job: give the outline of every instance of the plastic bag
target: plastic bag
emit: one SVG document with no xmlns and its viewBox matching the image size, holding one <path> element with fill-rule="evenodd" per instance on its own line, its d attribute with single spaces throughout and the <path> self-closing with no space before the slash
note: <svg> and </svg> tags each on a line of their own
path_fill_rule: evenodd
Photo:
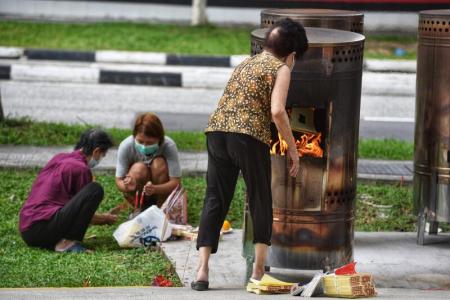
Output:
<svg viewBox="0 0 450 300">
<path fill-rule="evenodd" d="M 352 261 L 354 262 L 352 262 L 341 267 L 336 269 L 334 273 L 336 274 L 334 275 L 351 275 L 356 274 L 356 272 L 355 268 L 356 262 Z"/>
<path fill-rule="evenodd" d="M 187 225 L 187 194 L 179 184 L 172 192 L 168 197 L 161 207 L 161 209 L 167 216 L 169 220 L 172 224 Z"/>
<path fill-rule="evenodd" d="M 171 235 L 172 227 L 164 213 L 157 206 L 153 205 L 134 218 L 121 224 L 115 231 L 113 235 L 120 247 L 126 248 L 137 247 L 147 247 L 157 243 L 168 239 Z"/>
</svg>

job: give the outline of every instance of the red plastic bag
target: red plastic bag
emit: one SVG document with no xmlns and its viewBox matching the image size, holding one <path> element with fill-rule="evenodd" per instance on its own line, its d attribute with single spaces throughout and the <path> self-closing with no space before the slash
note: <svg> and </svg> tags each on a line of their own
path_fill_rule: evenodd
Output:
<svg viewBox="0 0 450 300">
<path fill-rule="evenodd" d="M 167 287 L 171 287 L 173 286 L 173 282 L 169 279 L 167 279 L 162 275 L 158 275 L 153 279 L 152 286 Z"/>
<path fill-rule="evenodd" d="M 336 269 L 335 271 L 335 275 L 352 275 L 356 273 L 355 267 L 356 263 L 354 261 L 350 263 L 341 267 Z"/>
</svg>

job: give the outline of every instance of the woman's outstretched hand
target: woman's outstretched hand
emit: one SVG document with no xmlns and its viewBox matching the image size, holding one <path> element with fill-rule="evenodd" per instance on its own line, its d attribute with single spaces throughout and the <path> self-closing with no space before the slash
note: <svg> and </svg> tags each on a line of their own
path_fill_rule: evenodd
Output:
<svg viewBox="0 0 450 300">
<path fill-rule="evenodd" d="M 297 150 L 296 148 L 288 150 L 289 162 L 289 175 L 293 177 L 296 177 L 298 173 L 299 169 L 299 156 Z"/>
<path fill-rule="evenodd" d="M 150 196 L 156 193 L 156 188 L 154 184 L 150 181 L 149 180 L 145 186 L 144 186 L 143 190 L 145 194 L 145 195 Z"/>
<path fill-rule="evenodd" d="M 136 190 L 137 186 L 136 182 L 133 177 L 132 177 L 128 175 L 123 179 L 123 183 L 126 191 L 128 191 L 128 192 Z"/>
</svg>

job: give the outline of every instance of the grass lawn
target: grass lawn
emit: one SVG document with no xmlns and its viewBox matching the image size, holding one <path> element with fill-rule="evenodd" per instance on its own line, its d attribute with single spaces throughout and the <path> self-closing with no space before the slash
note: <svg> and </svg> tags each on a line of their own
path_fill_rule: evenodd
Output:
<svg viewBox="0 0 450 300">
<path fill-rule="evenodd" d="M 91 23 L 83 24 L 30 22 L 1 20 L 0 25 L 0 45 L 5 46 L 40 48 L 53 48 L 87 50 L 111 49 L 116 50 L 161 52 L 191 54 L 223 55 L 244 54 L 249 54 L 250 48 L 250 33 L 253 28 L 249 27 L 228 27 L 206 26 L 195 27 L 176 25 L 165 25 L 134 23 Z M 365 58 L 416 59 L 417 42 L 416 37 L 404 36 L 367 36 L 365 51 Z M 393 54 L 396 48 L 400 48 L 406 51 L 405 55 L 399 57 Z"/>
<path fill-rule="evenodd" d="M 404 141 L 400 140 L 388 139 L 383 140 L 367 139 L 360 139 L 359 144 L 359 158 L 381 159 L 396 160 L 413 160 L 414 154 L 414 147 L 413 142 Z"/>
<path fill-rule="evenodd" d="M 68 145 L 74 145 L 79 138 L 81 133 L 92 126 L 82 125 L 70 125 L 62 123 L 35 122 L 28 119 L 7 119 L 3 122 L 0 122 L 0 144 L 24 145 L 45 146 Z M 205 150 L 205 137 L 203 132 L 170 131 L 165 133 L 175 140 L 180 151 L 201 151 Z M 123 129 L 111 128 L 107 130 L 113 139 L 117 147 L 122 140 L 132 134 L 132 129 Z"/>
<path fill-rule="evenodd" d="M 416 60 L 417 54 L 417 37 L 413 36 L 397 36 L 375 35 L 370 35 L 366 37 L 364 58 L 381 59 L 405 59 Z M 401 56 L 396 56 L 395 53 L 396 49 L 400 49 L 404 50 L 404 54 Z"/>
<path fill-rule="evenodd" d="M 85 24 L 55 23 L 42 23 L 11 21 L 2 20 L 0 24 L 0 44 L 4 46 L 11 46 L 41 48 L 54 48 L 84 50 L 106 50 L 143 51 L 177 53 L 217 55 L 245 54 L 249 52 L 249 33 L 252 28 L 226 28 L 211 26 L 190 27 L 190 26 L 129 23 L 89 23 Z"/>
<path fill-rule="evenodd" d="M 41 146 L 64 145 L 74 145 L 81 133 L 89 127 L 84 125 L 70 125 L 59 123 L 36 122 L 25 119 L 7 119 L 3 122 L 0 122 L 0 144 L 29 145 Z M 359 158 L 381 159 L 404 160 L 413 160 L 413 142 L 393 140 L 360 140 L 359 147 Z M 177 131 L 166 133 L 174 139 L 180 151 L 206 151 L 205 144 L 205 135 L 201 132 L 188 132 Z M 111 134 L 117 146 L 125 137 L 131 135 L 131 130 L 125 129 L 114 129 L 106 129 Z"/>
<path fill-rule="evenodd" d="M 94 254 L 57 254 L 53 252 L 27 247 L 19 236 L 17 228 L 18 213 L 36 175 L 38 170 L 22 170 L 0 169 L 0 209 L 1 213 L 0 218 L 0 263 L 3 267 L 0 277 L 0 287 L 56 287 L 65 286 L 70 287 L 93 286 L 149 286 L 155 275 L 162 274 L 169 277 L 179 285 L 180 283 L 170 263 L 159 252 L 140 249 L 120 249 L 111 235 L 116 226 L 91 226 L 86 236 L 96 235 L 96 238 L 84 241 L 87 246 L 96 250 Z M 401 186 L 362 183 L 358 184 L 356 230 L 373 231 L 413 231 L 415 218 L 411 215 L 412 199 L 412 190 L 410 186 Z M 204 195 L 205 181 L 203 177 L 185 177 L 182 182 L 188 192 L 189 220 L 192 225 L 198 225 Z M 99 210 L 107 211 L 120 201 L 121 197 L 115 188 L 113 175 L 99 175 L 96 180 L 105 187 L 105 198 Z M 240 228 L 242 224 L 244 185 L 240 178 L 228 218 L 234 228 Z M 377 211 L 371 204 L 392 205 L 392 209 L 387 213 L 386 218 L 380 218 Z M 119 221 L 124 221 L 127 213 L 123 213 Z"/>
<path fill-rule="evenodd" d="M 91 226 L 85 237 L 96 235 L 96 238 L 85 240 L 86 247 L 95 249 L 94 254 L 57 254 L 53 252 L 27 247 L 18 234 L 18 213 L 39 170 L 22 170 L 0 169 L 0 209 L 1 213 L 0 218 L 0 265 L 4 268 L 0 273 L 0 287 L 50 287 L 115 286 L 149 286 L 156 275 L 161 274 L 171 279 L 179 286 L 181 284 L 169 261 L 158 252 L 141 249 L 120 249 L 111 235 L 118 225 L 106 226 Z M 183 179 L 183 184 L 187 189 L 189 197 L 189 219 L 192 224 L 198 224 L 200 211 L 202 207 L 205 184 L 205 180 L 200 177 L 188 177 Z M 114 186 L 114 175 L 98 175 L 97 180 L 105 187 L 105 198 L 99 209 L 100 212 L 107 211 L 121 201 L 121 196 Z M 234 201 L 228 218 L 233 225 L 240 226 L 243 208 L 242 201 Z M 243 199 L 243 184 L 240 180 L 236 194 L 236 198 Z M 124 212 L 120 217 L 119 223 L 124 222 L 128 213 Z"/>
<path fill-rule="evenodd" d="M 96 235 L 98 237 L 86 241 L 87 246 L 96 250 L 93 254 L 58 254 L 49 251 L 26 247 L 19 235 L 17 227 L 19 210 L 28 193 L 37 171 L 33 170 L 26 171 L 0 170 L 0 208 L 2 212 L 0 219 L 0 264 L 2 268 L 0 275 L 0 287 L 50 287 L 115 286 L 150 286 L 155 275 L 162 274 L 169 277 L 179 286 L 180 282 L 171 265 L 164 256 L 157 252 L 140 249 L 121 250 L 111 235 L 116 226 L 94 226 L 89 229 L 86 236 Z M 98 181 L 105 187 L 106 197 L 100 208 L 101 211 L 105 211 L 113 207 L 122 198 L 115 190 L 113 176 L 105 177 L 99 176 Z M 122 222 L 125 218 L 125 213 L 121 217 Z"/>
</svg>

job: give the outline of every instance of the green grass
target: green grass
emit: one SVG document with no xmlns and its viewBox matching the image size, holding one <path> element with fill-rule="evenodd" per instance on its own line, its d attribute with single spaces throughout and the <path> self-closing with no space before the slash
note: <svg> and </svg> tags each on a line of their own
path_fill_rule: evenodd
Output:
<svg viewBox="0 0 450 300">
<path fill-rule="evenodd" d="M 1 20 L 0 25 L 0 45 L 5 46 L 86 50 L 95 50 L 106 49 L 130 51 L 146 51 L 191 54 L 219 55 L 250 54 L 250 33 L 253 27 L 230 27 L 204 26 L 196 27 L 177 25 L 170 25 L 135 23 L 92 23 L 84 24 L 32 22 Z M 417 46 L 416 37 L 407 36 L 377 35 L 368 35 L 366 40 L 365 49 L 365 58 L 392 59 L 415 59 Z M 399 57 L 395 56 L 393 51 L 397 48 L 405 49 L 406 55 Z"/>
<path fill-rule="evenodd" d="M 19 119 L 7 119 L 0 123 L 0 144 L 21 145 L 48 146 L 74 145 L 79 138 L 81 133 L 92 126 L 84 125 L 71 125 L 60 123 L 37 122 L 24 118 Z M 184 151 L 201 151 L 205 149 L 205 138 L 203 132 L 170 131 L 165 133 L 176 141 L 179 150 Z M 124 129 L 113 128 L 107 129 L 117 146 L 125 138 L 132 134 L 131 129 Z"/>
<path fill-rule="evenodd" d="M 401 59 L 416 60 L 417 54 L 417 37 L 408 35 L 370 35 L 366 36 L 364 57 L 374 59 Z M 395 56 L 395 48 L 402 48 L 406 53 L 402 56 Z"/>
<path fill-rule="evenodd" d="M 0 144 L 23 145 L 48 146 L 63 145 L 74 145 L 78 139 L 81 133 L 89 127 L 85 125 L 69 125 L 61 123 L 57 123 L 37 122 L 26 119 L 7 119 L 3 122 L 0 122 Z M 359 158 L 378 159 L 405 160 L 413 160 L 413 142 L 394 140 L 361 140 L 359 144 Z M 173 131 L 166 134 L 173 138 L 181 151 L 206 151 L 205 136 L 203 132 L 199 132 Z M 107 130 L 111 135 L 117 145 L 125 138 L 131 134 L 131 130 L 114 128 Z"/>
<path fill-rule="evenodd" d="M 391 139 L 380 140 L 368 139 L 361 139 L 359 142 L 359 152 L 358 154 L 360 158 L 380 159 L 397 160 L 413 160 L 414 147 L 413 142 L 404 141 Z"/>
<path fill-rule="evenodd" d="M 188 195 L 188 217 L 189 223 L 196 226 L 199 224 L 201 212 L 203 204 L 206 186 L 206 180 L 202 177 L 183 177 L 182 182 L 184 187 L 187 191 Z M 234 197 L 230 207 L 230 210 L 226 218 L 231 223 L 233 228 L 241 228 L 242 226 L 244 203 L 243 201 L 245 193 L 245 185 L 243 179 L 239 178 Z"/>
<path fill-rule="evenodd" d="M 86 245 L 91 248 L 95 248 L 95 253 L 78 255 L 74 254 L 57 254 L 50 251 L 26 247 L 19 235 L 17 227 L 19 210 L 26 197 L 37 172 L 34 170 L 26 171 L 0 170 L 0 208 L 2 212 L 0 216 L 0 264 L 2 268 L 0 275 L 0 287 L 57 287 L 64 286 L 71 287 L 94 286 L 149 286 L 156 275 L 161 274 L 169 277 L 179 286 L 180 282 L 169 261 L 156 251 L 149 251 L 142 249 L 120 249 L 113 239 L 112 234 L 116 226 L 94 226 L 90 227 L 86 236 L 96 235 L 98 238 L 86 240 Z M 113 176 L 98 176 L 98 181 L 105 187 L 106 197 L 99 210 L 105 211 L 111 208 L 121 200 L 120 194 L 115 190 Z M 124 221 L 126 215 L 122 214 L 119 221 Z"/>
<path fill-rule="evenodd" d="M 413 214 L 413 209 L 412 186 L 398 186 L 386 184 L 375 183 L 371 184 L 365 183 L 357 185 L 356 215 L 355 230 L 360 231 L 415 231 L 415 227 L 416 218 Z M 380 210 L 373 205 L 385 205 L 393 207 L 385 211 L 385 215 L 380 215 Z"/>
<path fill-rule="evenodd" d="M 134 23 L 95 23 L 85 24 L 53 23 L 42 23 L 11 21 L 2 20 L 0 24 L 0 44 L 4 46 L 10 46 L 40 48 L 52 48 L 86 50 L 104 50 L 108 49 L 115 50 L 160 52 L 194 54 L 227 55 L 249 53 L 250 42 L 249 33 L 251 28 L 225 28 L 213 26 L 201 26 L 197 27 L 174 25 L 165 25 Z"/>
<path fill-rule="evenodd" d="M 85 240 L 86 247 L 95 249 L 94 254 L 57 254 L 50 251 L 27 247 L 22 240 L 17 229 L 19 211 L 37 174 L 37 170 L 22 170 L 0 169 L 0 213 L 0 264 L 2 268 L 0 275 L 0 287 L 50 287 L 115 286 L 149 286 L 156 275 L 161 274 L 170 278 L 179 286 L 181 284 L 170 263 L 160 252 L 141 249 L 120 249 L 111 235 L 118 225 L 106 226 L 91 226 L 85 237 L 96 235 L 95 239 Z M 204 196 L 205 180 L 200 177 L 185 177 L 182 182 L 188 192 L 189 202 L 189 221 L 194 225 L 198 224 Z M 97 181 L 105 187 L 105 198 L 99 209 L 100 212 L 107 211 L 121 201 L 122 197 L 115 187 L 113 175 L 97 175 Z M 243 183 L 240 179 L 234 201 L 228 218 L 234 226 L 241 227 L 243 204 L 237 199 L 243 199 Z M 124 212 L 120 216 L 119 223 L 124 221 L 128 213 Z"/>
<path fill-rule="evenodd" d="M 22 170 L 0 169 L 0 223 L 0 265 L 4 266 L 0 274 L 0 287 L 46 287 L 117 286 L 148 286 L 156 274 L 162 274 L 171 278 L 180 286 L 180 282 L 166 258 L 156 251 L 140 249 L 120 249 L 111 235 L 117 226 L 91 226 L 86 236 L 96 235 L 96 239 L 89 239 L 85 241 L 86 246 L 96 250 L 94 254 L 57 254 L 50 251 L 26 247 L 17 230 L 18 214 L 38 171 L 34 170 Z M 357 187 L 355 231 L 414 231 L 415 221 L 412 211 L 412 186 L 406 186 L 360 182 Z M 206 184 L 205 179 L 201 177 L 183 177 L 183 185 L 188 193 L 188 219 L 193 226 L 198 225 Z M 97 179 L 105 188 L 105 198 L 99 209 L 100 212 L 107 211 L 121 201 L 121 197 L 114 185 L 114 176 L 98 174 Z M 235 195 L 227 219 L 231 221 L 233 228 L 242 228 L 243 201 L 245 188 L 242 179 L 239 179 Z M 381 216 L 373 205 L 392 205 L 391 209 Z M 120 222 L 125 220 L 127 212 L 120 214 Z M 450 230 L 449 225 L 443 229 Z"/>
</svg>

